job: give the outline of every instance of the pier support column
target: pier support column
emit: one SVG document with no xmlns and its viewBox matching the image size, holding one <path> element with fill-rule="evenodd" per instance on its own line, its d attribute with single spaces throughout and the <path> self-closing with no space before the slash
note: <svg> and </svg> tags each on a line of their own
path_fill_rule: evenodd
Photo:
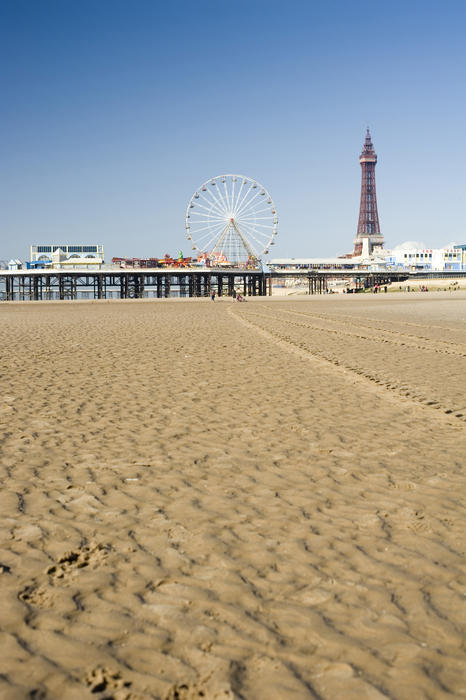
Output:
<svg viewBox="0 0 466 700">
<path fill-rule="evenodd" d="M 186 297 L 187 286 L 186 283 L 186 279 L 185 275 L 180 274 L 178 277 L 178 281 L 179 293 L 180 297 Z"/>
<path fill-rule="evenodd" d="M 127 295 L 127 277 L 125 274 L 121 274 L 120 277 L 120 298 L 122 299 L 126 299 Z"/>
<path fill-rule="evenodd" d="M 135 285 L 135 297 L 138 298 L 144 298 L 145 283 L 145 279 L 143 274 L 136 276 Z"/>
<path fill-rule="evenodd" d="M 46 275 L 45 280 L 45 299 L 51 299 L 51 279 L 49 275 Z"/>
</svg>

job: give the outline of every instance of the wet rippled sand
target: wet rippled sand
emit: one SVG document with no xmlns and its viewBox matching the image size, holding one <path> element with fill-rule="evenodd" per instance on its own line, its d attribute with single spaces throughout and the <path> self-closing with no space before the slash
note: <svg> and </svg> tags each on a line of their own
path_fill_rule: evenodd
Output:
<svg viewBox="0 0 466 700">
<path fill-rule="evenodd" d="M 466 293 L 453 294 L 334 297 L 295 300 L 257 299 L 244 304 L 210 300 L 81 303 L 3 304 L 0 308 L 2 330 L 0 419 L 2 489 L 0 495 L 1 543 L 0 698 L 126 699 L 271 698 L 379 699 L 456 698 L 466 697 L 465 593 Z"/>
</svg>

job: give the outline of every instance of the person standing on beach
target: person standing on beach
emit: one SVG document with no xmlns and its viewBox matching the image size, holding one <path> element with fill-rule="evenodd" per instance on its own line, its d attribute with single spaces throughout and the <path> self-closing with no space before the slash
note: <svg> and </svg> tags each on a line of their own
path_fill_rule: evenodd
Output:
<svg viewBox="0 0 466 700">
<path fill-rule="evenodd" d="M 215 290 L 212 290 L 211 295 L 211 299 L 214 303 L 215 299 Z"/>
<path fill-rule="evenodd" d="M 234 300 L 236 300 L 237 294 L 236 290 L 234 287 L 232 294 L 233 301 Z"/>
</svg>

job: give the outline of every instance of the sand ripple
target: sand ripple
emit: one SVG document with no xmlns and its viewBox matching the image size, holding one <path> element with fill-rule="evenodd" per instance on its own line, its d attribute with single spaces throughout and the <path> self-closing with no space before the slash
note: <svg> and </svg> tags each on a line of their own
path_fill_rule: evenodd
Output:
<svg viewBox="0 0 466 700">
<path fill-rule="evenodd" d="M 466 696 L 465 599 L 466 590 L 464 493 L 466 328 L 459 294 L 409 301 L 400 297 L 288 301 L 259 299 L 243 305 L 220 301 L 5 304 L 1 308 L 4 336 L 1 361 L 1 521 L 0 578 L 2 585 L 0 696 L 6 698 L 112 698 L 116 700 L 212 698 L 349 698 L 457 698 Z"/>
</svg>

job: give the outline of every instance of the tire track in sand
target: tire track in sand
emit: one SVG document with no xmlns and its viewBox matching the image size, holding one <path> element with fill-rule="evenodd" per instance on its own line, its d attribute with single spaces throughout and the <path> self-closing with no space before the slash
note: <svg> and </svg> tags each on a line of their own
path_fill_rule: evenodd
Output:
<svg viewBox="0 0 466 700">
<path fill-rule="evenodd" d="M 247 310 L 248 319 L 238 311 L 229 308 L 228 312 L 241 323 L 251 328 L 274 343 L 303 358 L 311 359 L 327 369 L 331 366 L 338 371 L 348 380 L 354 381 L 358 380 L 367 385 L 371 385 L 376 390 L 399 401 L 409 401 L 416 405 L 435 409 L 447 415 L 449 419 L 454 418 L 461 422 L 466 422 L 466 406 L 455 406 L 450 403 L 427 396 L 397 378 L 386 379 L 362 366 L 356 366 L 343 357 L 343 353 L 339 356 L 320 350 L 312 349 L 304 342 L 305 338 L 293 339 L 287 331 L 289 327 L 304 328 L 314 332 L 322 330 L 325 334 L 327 329 L 317 329 L 307 324 L 302 324 L 278 317 L 272 314 L 267 314 Z M 285 324 L 286 330 L 268 327 L 262 321 L 255 322 L 251 320 L 251 316 L 258 319 Z M 342 339 L 343 344 L 345 335 L 355 335 L 331 329 L 330 333 Z M 367 340 L 362 335 L 359 339 Z M 416 346 L 416 350 L 422 349 Z"/>
</svg>

